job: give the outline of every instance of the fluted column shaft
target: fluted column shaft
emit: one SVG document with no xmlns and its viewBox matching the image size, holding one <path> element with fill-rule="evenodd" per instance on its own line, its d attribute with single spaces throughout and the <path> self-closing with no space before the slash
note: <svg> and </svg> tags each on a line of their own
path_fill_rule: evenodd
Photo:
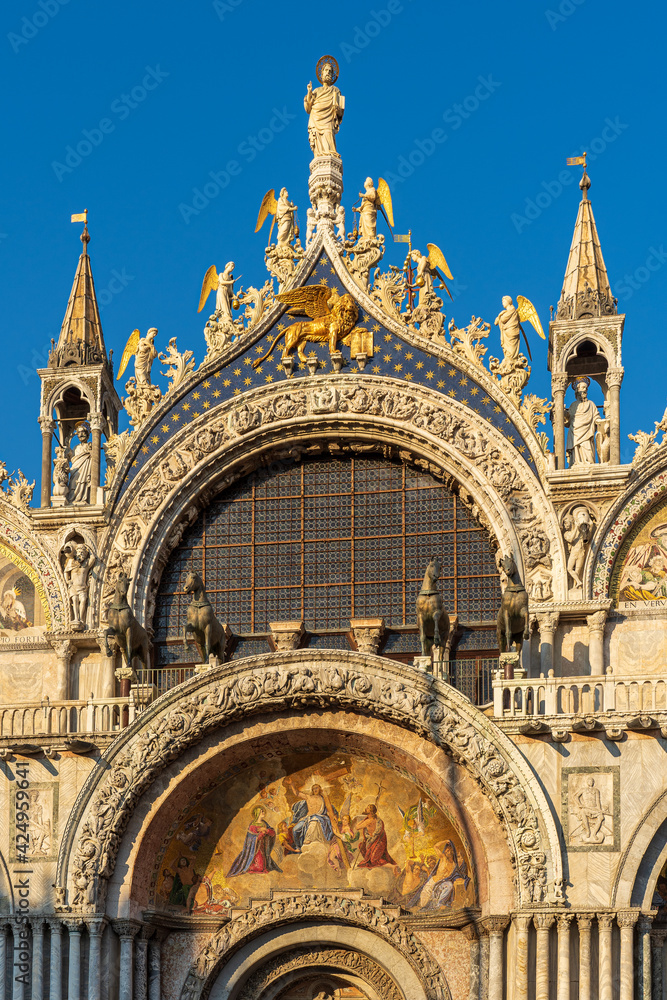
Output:
<svg viewBox="0 0 667 1000">
<path fill-rule="evenodd" d="M 32 979 L 31 1000 L 43 1000 L 43 955 L 44 933 L 44 921 L 37 918 L 32 922 Z"/>
<path fill-rule="evenodd" d="M 599 983 L 599 1000 L 612 1000 L 612 924 L 613 918 L 611 914 L 598 914 L 599 961 L 598 979 Z"/>
<path fill-rule="evenodd" d="M 535 982 L 535 994 L 536 1000 L 549 1000 L 549 941 L 550 929 L 554 922 L 555 916 L 549 913 L 541 913 L 535 915 L 533 919 L 536 929 L 536 959 Z"/>
<path fill-rule="evenodd" d="M 577 920 L 579 932 L 579 1000 L 591 1000 L 591 932 L 592 918 L 587 915 L 577 915 Z"/>
<path fill-rule="evenodd" d="M 56 920 L 50 920 L 49 924 L 51 931 L 50 966 L 49 1000 L 62 1000 L 62 925 L 60 921 Z"/>
<path fill-rule="evenodd" d="M 513 919 L 514 931 L 514 949 L 515 985 L 514 1000 L 527 1000 L 528 994 L 528 931 L 532 917 L 526 914 L 516 914 Z"/>
<path fill-rule="evenodd" d="M 634 986 L 633 951 L 634 947 L 634 926 L 637 920 L 638 914 L 632 911 L 625 911 L 618 914 L 617 918 L 620 929 L 620 973 L 619 1000 L 633 1000 Z"/>
</svg>

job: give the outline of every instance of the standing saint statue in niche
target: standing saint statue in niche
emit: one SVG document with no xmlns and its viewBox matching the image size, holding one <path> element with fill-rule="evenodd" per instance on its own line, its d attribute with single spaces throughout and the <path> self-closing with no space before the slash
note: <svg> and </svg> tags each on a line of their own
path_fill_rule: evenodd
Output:
<svg viewBox="0 0 667 1000">
<path fill-rule="evenodd" d="M 574 384 L 575 394 L 575 399 L 565 411 L 565 425 L 568 429 L 566 448 L 569 466 L 581 464 L 595 464 L 595 436 L 599 419 L 599 412 L 597 407 L 587 396 L 587 391 L 590 384 L 590 378 L 578 378 Z"/>
<path fill-rule="evenodd" d="M 304 99 L 304 108 L 309 115 L 308 128 L 310 145 L 315 156 L 337 155 L 335 137 L 344 113 L 345 99 L 338 88 L 334 86 L 339 70 L 337 62 L 333 56 L 323 56 L 317 63 L 316 74 L 321 86 L 313 90 L 312 83 L 309 81 Z"/>
<path fill-rule="evenodd" d="M 74 433 L 78 438 L 79 442 L 70 452 L 71 463 L 70 468 L 68 502 L 73 503 L 88 503 L 90 487 L 90 476 L 92 453 L 92 443 L 89 439 L 90 433 L 88 426 L 83 422 L 76 426 Z"/>
</svg>

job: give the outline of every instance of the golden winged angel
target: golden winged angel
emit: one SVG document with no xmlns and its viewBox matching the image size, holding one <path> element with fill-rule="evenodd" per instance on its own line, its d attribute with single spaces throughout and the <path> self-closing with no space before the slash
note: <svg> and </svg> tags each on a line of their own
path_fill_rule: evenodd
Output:
<svg viewBox="0 0 667 1000">
<path fill-rule="evenodd" d="M 291 241 L 299 235 L 296 219 L 297 206 L 289 200 L 288 191 L 283 187 L 280 192 L 279 197 L 276 201 L 274 189 L 270 189 L 263 198 L 258 215 L 255 232 L 258 232 L 269 214 L 273 216 L 269 232 L 269 245 L 270 243 L 274 224 L 277 224 L 277 246 L 289 245 Z"/>
<path fill-rule="evenodd" d="M 233 273 L 235 262 L 227 262 L 223 272 L 218 274 L 214 264 L 207 271 L 204 278 L 201 291 L 198 312 L 202 310 L 208 297 L 212 291 L 216 291 L 216 302 L 215 315 L 223 320 L 233 321 L 232 313 L 234 277 Z"/>
<path fill-rule="evenodd" d="M 529 344 L 521 322 L 530 322 L 540 337 L 545 340 L 545 337 L 537 311 L 531 301 L 521 295 L 517 295 L 517 306 L 514 306 L 512 296 L 506 296 L 502 298 L 503 309 L 494 320 L 494 324 L 499 326 L 501 345 L 505 361 L 514 361 L 519 357 L 520 337 L 522 332 L 530 360 L 532 360 Z"/>
<path fill-rule="evenodd" d="M 419 290 L 419 306 L 427 304 L 429 297 L 433 291 L 433 281 L 436 276 L 440 279 L 441 284 L 451 299 L 451 293 L 445 282 L 444 276 L 453 281 L 453 277 L 443 253 L 438 246 L 432 243 L 427 243 L 428 256 L 424 255 L 417 249 L 411 251 L 410 255 L 416 266 L 415 285 Z"/>
<path fill-rule="evenodd" d="M 349 293 L 341 295 L 324 284 L 290 290 L 276 295 L 277 300 L 289 306 L 288 313 L 290 317 L 302 315 L 310 317 L 310 320 L 293 323 L 275 337 L 267 353 L 253 362 L 253 367 L 257 367 L 270 356 L 279 340 L 285 338 L 285 355 L 289 355 L 296 349 L 301 360 L 306 361 L 304 348 L 307 343 L 328 343 L 330 354 L 335 353 L 339 342 L 349 346 L 355 333 L 366 342 L 369 335 L 365 329 L 355 326 L 358 318 L 358 305 Z"/>
<path fill-rule="evenodd" d="M 393 211 L 390 190 L 386 181 L 380 176 L 376 190 L 372 177 L 367 177 L 364 183 L 364 192 L 359 192 L 360 206 L 353 206 L 352 211 L 359 214 L 359 231 L 362 239 L 376 238 L 377 234 L 377 213 L 380 209 L 391 230 L 394 226 Z"/>
<path fill-rule="evenodd" d="M 151 385 L 151 371 L 152 365 L 157 355 L 157 351 L 154 345 L 154 340 L 157 333 L 157 328 L 150 328 L 144 338 L 141 338 L 139 329 L 135 329 L 128 339 L 122 355 L 117 376 L 118 381 L 124 373 L 131 358 L 135 356 L 135 379 L 138 387 Z"/>
</svg>

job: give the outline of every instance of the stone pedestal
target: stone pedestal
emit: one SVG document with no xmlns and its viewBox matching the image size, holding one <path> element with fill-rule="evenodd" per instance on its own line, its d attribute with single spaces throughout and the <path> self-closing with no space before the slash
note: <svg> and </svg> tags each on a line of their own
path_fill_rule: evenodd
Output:
<svg viewBox="0 0 667 1000">
<path fill-rule="evenodd" d="M 328 221 L 333 229 L 335 212 L 340 203 L 343 190 L 343 179 L 342 160 L 339 154 L 329 154 L 329 155 L 314 157 L 310 165 L 309 192 L 310 198 L 318 218 L 318 227 Z"/>
<path fill-rule="evenodd" d="M 520 655 L 516 652 L 506 652 L 499 655 L 499 666 L 502 671 L 504 680 L 510 680 L 525 676 L 525 672 L 520 665 Z"/>
</svg>

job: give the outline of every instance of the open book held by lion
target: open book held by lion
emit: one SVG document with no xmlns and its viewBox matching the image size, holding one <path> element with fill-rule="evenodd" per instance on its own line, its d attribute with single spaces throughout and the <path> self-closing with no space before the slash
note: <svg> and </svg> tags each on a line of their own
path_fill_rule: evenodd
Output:
<svg viewBox="0 0 667 1000">
<path fill-rule="evenodd" d="M 295 322 L 277 335 L 266 354 L 253 362 L 255 369 L 270 356 L 279 340 L 285 338 L 284 356 L 289 356 L 296 349 L 301 361 L 306 362 L 305 347 L 306 343 L 328 343 L 330 355 L 337 351 L 339 343 L 351 347 L 353 355 L 364 353 L 371 357 L 373 353 L 372 344 L 372 334 L 364 328 L 356 326 L 359 312 L 357 304 L 349 293 L 341 294 L 325 285 L 316 285 L 291 290 L 275 295 L 279 301 L 289 306 L 288 315 L 294 317 L 301 315 L 309 316 L 311 320 Z"/>
</svg>

